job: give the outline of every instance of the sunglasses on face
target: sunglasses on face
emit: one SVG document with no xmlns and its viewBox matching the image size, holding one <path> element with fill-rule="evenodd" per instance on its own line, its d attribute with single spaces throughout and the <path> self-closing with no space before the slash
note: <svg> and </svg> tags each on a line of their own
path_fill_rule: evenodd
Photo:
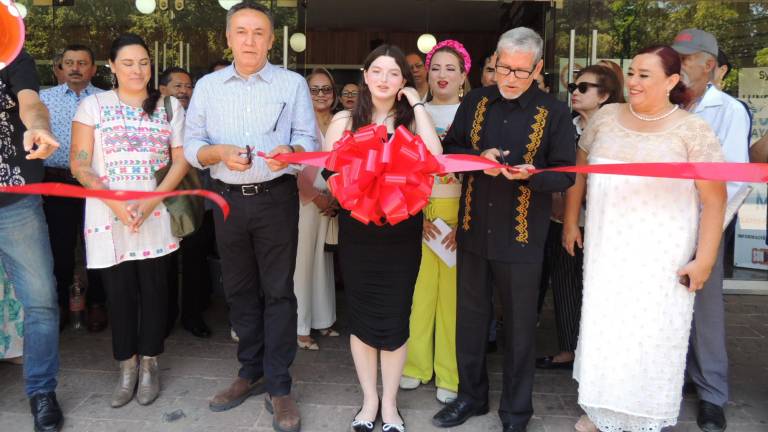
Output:
<svg viewBox="0 0 768 432">
<path fill-rule="evenodd" d="M 343 97 L 356 97 L 358 96 L 358 92 L 342 92 L 341 95 Z"/>
<path fill-rule="evenodd" d="M 568 92 L 572 94 L 578 89 L 579 93 L 585 94 L 588 92 L 590 87 L 601 88 L 601 86 L 594 83 L 582 82 L 577 84 L 575 83 L 569 83 L 567 86 Z"/>
<path fill-rule="evenodd" d="M 314 96 L 320 95 L 321 93 L 324 94 L 332 94 L 333 90 L 331 86 L 324 86 L 322 87 L 311 87 L 310 89 L 310 93 Z"/>
</svg>

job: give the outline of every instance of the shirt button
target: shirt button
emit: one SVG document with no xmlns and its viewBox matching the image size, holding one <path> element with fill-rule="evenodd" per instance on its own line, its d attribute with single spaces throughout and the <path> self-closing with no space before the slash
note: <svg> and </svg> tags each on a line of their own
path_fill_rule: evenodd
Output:
<svg viewBox="0 0 768 432">
<path fill-rule="evenodd" d="M 245 135 L 248 136 L 251 134 L 249 132 L 245 132 Z"/>
<path fill-rule="evenodd" d="M 489 228 L 487 231 L 488 234 L 491 234 L 492 232 L 491 228 L 490 230 Z"/>
<path fill-rule="evenodd" d="M 488 205 L 490 206 L 488 207 L 493 207 L 493 203 L 491 202 L 490 201 Z"/>
<path fill-rule="evenodd" d="M 247 112 L 251 112 L 251 109 L 249 108 L 246 109 Z"/>
<path fill-rule="evenodd" d="M 503 123 L 506 124 L 507 122 L 507 120 L 503 120 Z"/>
</svg>

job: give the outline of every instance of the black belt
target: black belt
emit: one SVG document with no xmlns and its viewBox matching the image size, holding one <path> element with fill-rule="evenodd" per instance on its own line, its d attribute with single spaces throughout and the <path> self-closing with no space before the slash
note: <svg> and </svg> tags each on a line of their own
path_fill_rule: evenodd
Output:
<svg viewBox="0 0 768 432">
<path fill-rule="evenodd" d="M 220 188 L 228 192 L 233 192 L 241 194 L 244 196 L 250 196 L 259 194 L 264 192 L 268 192 L 271 188 L 288 181 L 293 180 L 295 181 L 295 176 L 286 174 L 271 180 L 259 183 L 247 184 L 228 184 L 216 179 L 214 179 L 215 184 Z"/>
<path fill-rule="evenodd" d="M 45 181 L 50 182 L 61 182 L 71 184 L 79 185 L 79 183 L 71 173 L 69 169 L 49 167 L 44 167 L 45 177 Z"/>
</svg>

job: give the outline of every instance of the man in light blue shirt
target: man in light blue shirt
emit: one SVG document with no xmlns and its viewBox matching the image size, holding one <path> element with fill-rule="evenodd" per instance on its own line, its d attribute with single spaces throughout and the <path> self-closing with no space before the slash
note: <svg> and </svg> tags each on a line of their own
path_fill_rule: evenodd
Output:
<svg viewBox="0 0 768 432">
<path fill-rule="evenodd" d="M 195 168 L 210 169 L 214 190 L 227 199 L 231 207 L 230 217 L 225 222 L 220 211 L 214 211 L 216 239 L 220 255 L 225 295 L 230 308 L 230 322 L 239 338 L 238 359 L 241 365 L 237 379 L 226 389 L 215 395 L 208 406 L 214 411 L 224 411 L 239 405 L 250 396 L 266 391 L 266 407 L 274 415 L 273 426 L 279 432 L 297 432 L 300 428 L 300 417 L 297 405 L 291 397 L 291 380 L 289 368 L 296 354 L 297 308 L 293 285 L 298 233 L 298 193 L 294 168 L 273 159 L 264 160 L 255 154 L 261 150 L 271 156 L 275 154 L 317 150 L 315 135 L 316 122 L 306 81 L 300 75 L 269 64 L 266 56 L 274 41 L 274 22 L 269 10 L 257 3 L 245 1 L 232 7 L 227 14 L 227 42 L 234 55 L 234 64 L 205 76 L 197 84 L 187 113 L 184 148 L 186 158 Z"/>
<path fill-rule="evenodd" d="M 717 261 L 708 280 L 696 296 L 687 365 L 687 372 L 697 389 L 700 401 L 697 423 L 704 432 L 724 431 L 727 426 L 723 408 L 728 401 L 728 363 L 725 340 L 723 289 L 723 264 L 724 248 L 721 242 Z M 717 66 L 718 45 L 714 35 L 698 29 L 685 29 L 678 34 L 672 46 L 682 57 L 682 69 L 688 79 L 687 83 L 693 95 L 693 102 L 686 108 L 704 119 L 719 138 L 727 162 L 749 162 L 749 145 L 748 140 L 750 125 L 749 114 L 739 101 L 719 90 L 712 84 Z M 738 182 L 727 182 L 727 188 L 729 203 L 744 185 Z"/>
<path fill-rule="evenodd" d="M 71 144 L 71 125 L 80 101 L 90 95 L 104 91 L 91 85 L 91 79 L 96 71 L 93 53 L 89 47 L 82 45 L 68 45 L 62 53 L 61 69 L 65 82 L 61 85 L 44 90 L 40 94 L 40 99 L 49 109 L 52 131 L 62 147 L 49 158 L 44 161 L 46 182 L 58 182 L 79 185 L 71 174 L 69 160 Z M 73 269 L 75 262 L 76 243 L 82 230 L 85 201 L 80 199 L 56 197 L 44 197 L 44 206 L 54 260 L 54 272 L 57 282 L 58 299 L 61 309 L 60 326 L 65 326 L 68 320 L 69 289 L 73 282 Z M 92 269 L 88 273 L 88 280 L 81 282 L 88 285 L 87 295 L 88 313 L 88 329 L 95 332 L 102 331 L 106 326 L 107 315 L 104 305 L 106 300 L 98 272 Z"/>
</svg>

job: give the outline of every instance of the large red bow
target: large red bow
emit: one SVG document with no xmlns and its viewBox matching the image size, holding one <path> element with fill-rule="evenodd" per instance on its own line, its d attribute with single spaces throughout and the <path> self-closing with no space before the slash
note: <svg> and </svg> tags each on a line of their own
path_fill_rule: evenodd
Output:
<svg viewBox="0 0 768 432">
<path fill-rule="evenodd" d="M 346 132 L 334 146 L 334 150 L 325 162 L 326 168 L 337 173 L 328 180 L 329 187 L 341 206 L 351 211 L 351 216 L 365 224 L 372 222 L 378 225 L 390 224 L 394 225 L 421 211 L 428 202 L 434 180 L 432 175 L 439 170 L 439 164 L 435 158 L 428 150 L 420 137 L 412 135 L 403 125 L 397 128 L 391 139 L 387 140 L 386 126 L 381 125 L 370 125 L 359 129 L 356 133 Z"/>
</svg>

